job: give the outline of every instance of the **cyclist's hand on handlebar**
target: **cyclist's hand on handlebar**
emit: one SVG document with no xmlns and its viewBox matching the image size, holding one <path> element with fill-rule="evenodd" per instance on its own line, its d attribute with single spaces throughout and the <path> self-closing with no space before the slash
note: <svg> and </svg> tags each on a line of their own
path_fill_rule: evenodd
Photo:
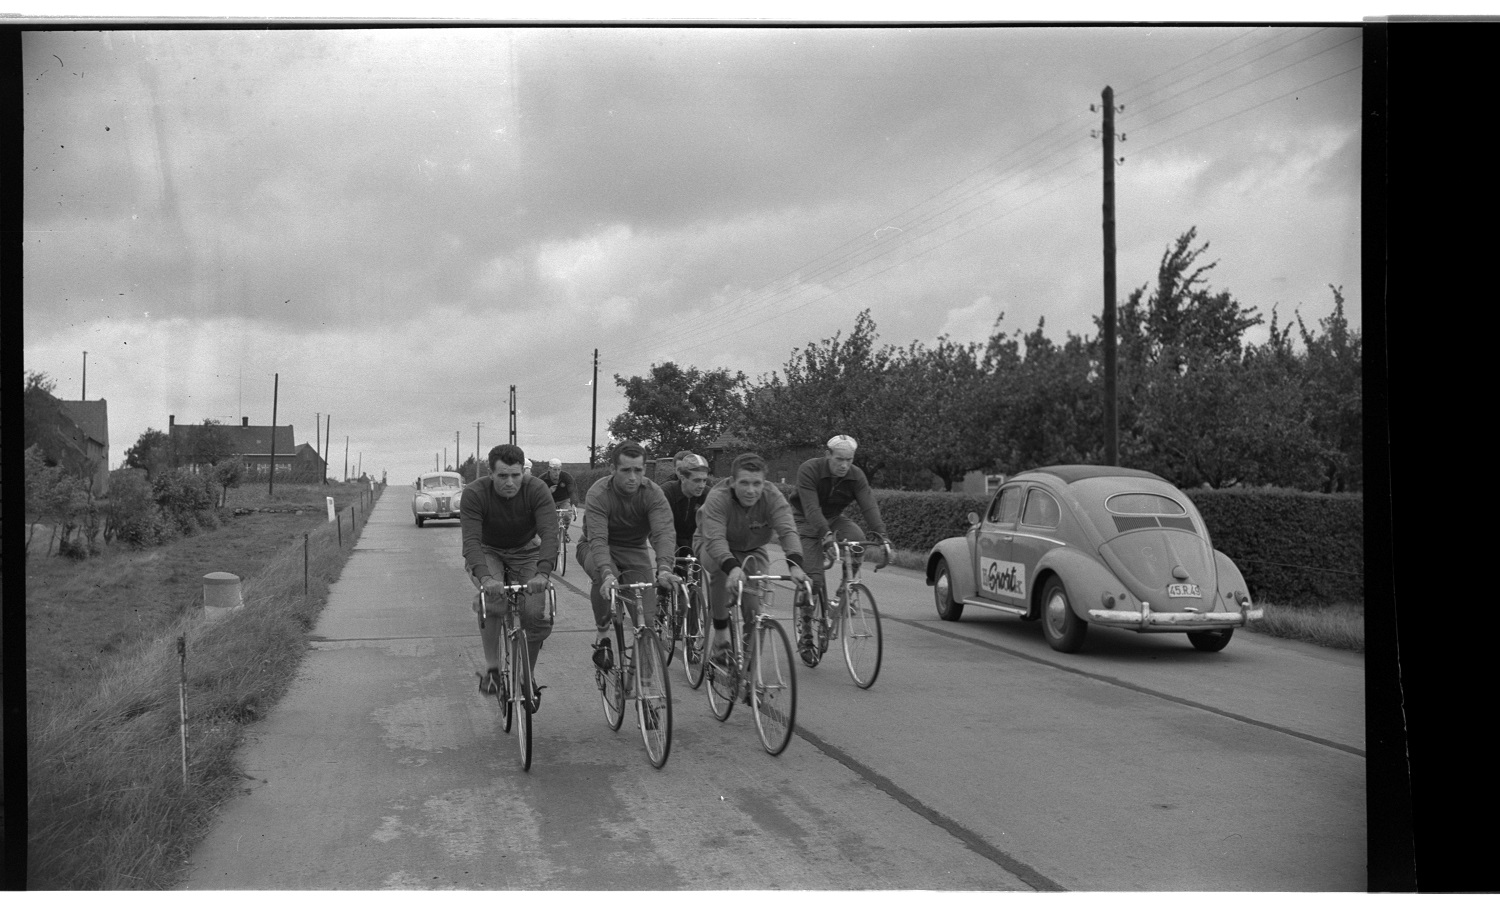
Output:
<svg viewBox="0 0 1500 900">
<path fill-rule="evenodd" d="M 804 570 L 796 564 L 788 561 L 788 575 L 800 586 L 806 587 L 809 581 L 808 577 Z"/>
<path fill-rule="evenodd" d="M 657 584 L 665 589 L 670 590 L 677 584 L 681 583 L 681 578 L 669 569 L 663 569 L 658 571 L 657 576 Z"/>
<path fill-rule="evenodd" d="M 528 580 L 527 585 L 528 592 L 533 593 L 541 593 L 545 591 L 550 583 L 550 578 L 546 575 L 538 573 Z"/>
<path fill-rule="evenodd" d="M 614 574 L 607 574 L 600 580 L 600 589 L 601 595 L 608 597 L 614 590 L 618 584 L 618 580 Z"/>
<path fill-rule="evenodd" d="M 501 593 L 503 588 L 502 582 L 492 576 L 488 575 L 481 578 L 480 591 L 486 594 L 493 595 Z"/>
</svg>

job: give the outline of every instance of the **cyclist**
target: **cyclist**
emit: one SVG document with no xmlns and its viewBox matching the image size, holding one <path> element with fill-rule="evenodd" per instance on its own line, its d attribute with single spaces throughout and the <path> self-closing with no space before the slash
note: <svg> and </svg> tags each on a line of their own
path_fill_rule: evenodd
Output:
<svg viewBox="0 0 1500 900">
<path fill-rule="evenodd" d="M 645 477 L 643 446 L 634 441 L 625 441 L 616 447 L 610 459 L 613 473 L 594 482 L 585 498 L 582 535 L 578 543 L 577 558 L 591 580 L 590 599 L 598 631 L 592 662 L 606 672 L 613 666 L 613 656 L 607 631 L 611 618 L 609 594 L 623 572 L 648 573 L 655 567 L 657 584 L 669 590 L 680 581 L 672 572 L 674 530 L 671 509 L 660 486 Z M 649 622 L 655 614 L 655 592 L 647 592 L 642 612 Z"/>
<path fill-rule="evenodd" d="M 842 513 L 850 502 L 856 501 L 875 538 L 881 540 L 886 529 L 863 470 L 853 464 L 857 441 L 849 435 L 839 434 L 828 440 L 825 456 L 806 460 L 798 469 L 795 494 L 791 500 L 804 558 L 818 561 L 835 539 L 850 540 L 866 540 L 865 532 Z M 813 662 L 816 654 L 811 623 L 811 605 L 800 605 L 795 611 L 798 617 L 799 650 L 805 661 Z M 814 563 L 808 573 L 815 588 L 826 598 L 826 584 L 822 565 Z"/>
<path fill-rule="evenodd" d="M 709 491 L 701 512 L 697 538 L 704 560 L 704 569 L 710 573 L 709 598 L 714 631 L 711 652 L 720 657 L 729 651 L 727 588 L 744 582 L 744 564 L 752 557 L 759 561 L 762 573 L 768 568 L 769 557 L 766 548 L 774 540 L 779 540 L 788 560 L 790 574 L 800 583 L 806 583 L 802 551 L 791 506 L 779 488 L 766 485 L 766 463 L 757 453 L 744 453 L 734 459 L 729 478 Z M 742 615 L 747 626 L 759 609 L 758 592 L 749 592 L 743 595 Z"/>
<path fill-rule="evenodd" d="M 513 444 L 493 446 L 488 455 L 490 474 L 466 484 L 460 502 L 462 549 L 466 569 L 474 585 L 491 596 L 500 596 L 500 588 L 510 579 L 526 583 L 529 591 L 520 611 L 534 670 L 542 644 L 553 628 L 547 617 L 545 596 L 558 547 L 557 514 L 549 492 L 536 478 L 527 477 L 524 452 Z M 492 695 L 499 691 L 499 617 L 486 617 L 481 625 L 481 640 L 487 668 L 479 683 L 480 693 Z M 540 687 L 534 687 L 534 702 L 539 703 Z M 473 607 L 478 612 L 480 599 L 476 596 Z M 527 683 L 535 683 L 528 672 Z"/>
<path fill-rule="evenodd" d="M 676 547 L 692 549 L 694 545 L 694 535 L 697 529 L 699 511 L 706 500 L 709 477 L 709 465 L 702 456 L 689 452 L 678 458 L 676 465 L 677 480 L 666 485 L 663 490 L 673 514 Z"/>
<path fill-rule="evenodd" d="M 564 528 L 571 524 L 574 512 L 572 493 L 574 482 L 573 476 L 562 469 L 562 462 L 560 458 L 553 458 L 548 461 L 548 469 L 539 476 L 550 491 L 557 509 L 565 514 L 560 517 Z"/>
</svg>

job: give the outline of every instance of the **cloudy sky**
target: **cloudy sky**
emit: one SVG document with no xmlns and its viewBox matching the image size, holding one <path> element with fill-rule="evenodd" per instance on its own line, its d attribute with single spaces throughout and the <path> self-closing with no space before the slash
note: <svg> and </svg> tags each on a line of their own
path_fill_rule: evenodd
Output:
<svg viewBox="0 0 1500 900">
<path fill-rule="evenodd" d="M 108 399 L 112 465 L 145 429 L 210 418 L 271 424 L 274 378 L 280 375 L 276 419 L 311 444 L 317 415 L 332 416 L 331 474 L 342 475 L 343 456 L 399 483 L 456 456 L 507 438 L 509 386 L 516 385 L 518 441 L 533 459 L 587 460 L 593 350 L 599 350 L 598 435 L 625 404 L 613 376 L 645 374 L 654 361 L 769 375 L 798 347 L 850 329 L 859 310 L 870 308 L 884 343 L 984 340 L 994 328 L 1089 333 L 1102 302 L 1101 198 L 1100 91 L 1114 87 L 1118 113 L 1117 225 L 1119 298 L 1152 279 L 1166 245 L 1192 226 L 1210 245 L 1211 285 L 1284 320 L 1298 312 L 1311 324 L 1333 309 L 1329 284 L 1342 286 L 1352 324 L 1360 325 L 1360 32 L 1354 27 L 1235 25 L 1195 27 L 445 28 L 27 33 L 24 37 L 24 367 L 53 376 L 64 399 L 86 399 Z"/>
</svg>

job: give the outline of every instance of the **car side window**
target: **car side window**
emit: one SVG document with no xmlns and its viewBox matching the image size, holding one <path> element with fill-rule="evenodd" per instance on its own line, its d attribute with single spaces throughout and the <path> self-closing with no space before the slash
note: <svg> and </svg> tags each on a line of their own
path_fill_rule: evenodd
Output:
<svg viewBox="0 0 1500 900">
<path fill-rule="evenodd" d="M 1022 518 L 1022 524 L 1037 527 L 1054 528 L 1060 523 L 1060 508 L 1056 500 L 1048 492 L 1034 487 L 1029 493 L 1024 514 Z"/>
<path fill-rule="evenodd" d="M 1022 496 L 1022 488 L 1018 485 L 1003 487 L 992 504 L 988 516 L 988 522 L 995 523 L 1015 522 L 1020 511 Z"/>
</svg>

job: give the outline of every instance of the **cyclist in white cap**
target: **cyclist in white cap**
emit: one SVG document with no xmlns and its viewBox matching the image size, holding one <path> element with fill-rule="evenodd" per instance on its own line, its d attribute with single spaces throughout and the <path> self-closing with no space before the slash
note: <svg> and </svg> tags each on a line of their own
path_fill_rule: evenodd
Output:
<svg viewBox="0 0 1500 900">
<path fill-rule="evenodd" d="M 549 489 L 557 509 L 565 514 L 560 521 L 564 528 L 569 526 L 574 516 L 574 507 L 572 499 L 574 480 L 572 475 L 562 470 L 562 459 L 554 457 L 548 461 L 548 469 L 539 476 Z"/>
<path fill-rule="evenodd" d="M 859 443 L 848 434 L 839 434 L 828 440 L 826 455 L 805 461 L 798 469 L 795 492 L 791 500 L 804 557 L 808 562 L 808 575 L 814 589 L 827 599 L 823 566 L 816 562 L 824 556 L 824 548 L 835 539 L 866 540 L 865 532 L 842 513 L 850 503 L 857 501 L 866 522 L 872 529 L 873 539 L 884 541 L 885 527 L 865 473 L 852 463 Z M 816 663 L 817 653 L 811 621 L 811 606 L 796 607 L 795 623 L 800 654 L 809 665 Z"/>
</svg>

